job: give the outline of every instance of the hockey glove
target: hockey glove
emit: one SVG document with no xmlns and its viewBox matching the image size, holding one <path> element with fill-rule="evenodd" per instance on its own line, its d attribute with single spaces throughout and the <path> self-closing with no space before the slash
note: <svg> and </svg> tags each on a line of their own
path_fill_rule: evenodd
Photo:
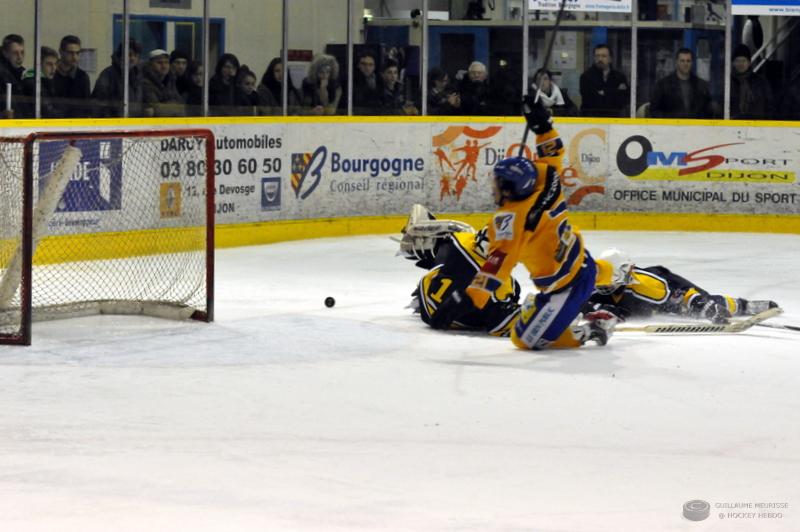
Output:
<svg viewBox="0 0 800 532">
<path fill-rule="evenodd" d="M 430 326 L 435 329 L 448 329 L 452 323 L 472 311 L 476 309 L 470 297 L 464 293 L 456 290 L 438 306 L 430 321 Z"/>
<path fill-rule="evenodd" d="M 716 324 L 723 324 L 728 322 L 731 315 L 725 304 L 718 301 L 711 297 L 698 296 L 691 300 L 690 305 L 690 315 L 703 319 L 707 319 Z"/>
<path fill-rule="evenodd" d="M 549 112 L 544 106 L 539 98 L 534 95 L 525 95 L 523 99 L 523 112 L 528 126 L 534 133 L 538 135 L 546 133 L 553 128 L 551 116 Z"/>
<path fill-rule="evenodd" d="M 585 309 L 584 316 L 588 321 L 594 321 L 598 319 L 607 319 L 611 318 L 615 319 L 619 322 L 624 322 L 630 314 L 628 309 L 616 305 L 595 303 L 596 304 L 587 305 Z"/>
</svg>

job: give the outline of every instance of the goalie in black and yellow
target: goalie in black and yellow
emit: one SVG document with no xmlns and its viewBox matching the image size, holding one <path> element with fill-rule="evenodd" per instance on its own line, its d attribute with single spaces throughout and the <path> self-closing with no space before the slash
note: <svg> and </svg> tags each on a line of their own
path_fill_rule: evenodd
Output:
<svg viewBox="0 0 800 532">
<path fill-rule="evenodd" d="M 486 307 L 495 291 L 510 279 L 513 268 L 520 262 L 526 267 L 538 292 L 527 296 L 511 333 L 512 342 L 518 347 L 532 349 L 579 347 L 590 340 L 605 344 L 617 318 L 607 313 L 594 313 L 587 323 L 578 324 L 577 319 L 595 287 L 596 268 L 594 260 L 584 247 L 582 237 L 569 223 L 566 201 L 561 189 L 560 174 L 563 145 L 548 113 L 537 98 L 525 97 L 524 106 L 527 125 L 536 135 L 537 161 L 521 157 L 511 157 L 498 162 L 493 171 L 493 195 L 498 208 L 489 227 L 489 247 L 487 259 L 466 289 L 453 291 L 438 307 L 430 325 L 435 328 L 446 328 L 463 316 Z"/>
<path fill-rule="evenodd" d="M 597 259 L 598 271 L 595 291 L 583 312 L 594 312 L 601 309 L 612 313 L 621 318 L 632 317 L 649 317 L 655 314 L 674 314 L 709 320 L 715 323 L 726 323 L 730 317 L 754 315 L 779 306 L 772 300 L 750 300 L 724 295 L 713 294 L 694 283 L 662 266 L 637 267 L 627 254 L 613 247 L 603 252 Z"/>
<path fill-rule="evenodd" d="M 442 302 L 455 291 L 463 291 L 486 261 L 486 254 L 488 245 L 487 228 L 477 231 L 467 223 L 451 220 L 439 220 L 422 205 L 417 204 L 413 206 L 400 243 L 400 255 L 415 261 L 417 266 L 428 271 L 420 280 L 416 289 L 412 294 L 411 306 L 426 324 L 430 324 Z M 461 316 L 450 324 L 451 329 L 483 331 L 495 336 L 508 336 L 511 328 L 519 314 L 519 302 L 520 286 L 516 280 L 510 278 L 492 294 L 484 309 L 476 309 Z"/>
</svg>

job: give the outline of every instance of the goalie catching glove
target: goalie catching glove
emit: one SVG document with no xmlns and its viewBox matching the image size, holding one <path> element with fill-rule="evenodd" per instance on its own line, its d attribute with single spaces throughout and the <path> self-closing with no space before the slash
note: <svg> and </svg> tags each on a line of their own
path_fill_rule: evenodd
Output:
<svg viewBox="0 0 800 532">
<path fill-rule="evenodd" d="M 477 309 L 471 299 L 466 293 L 456 290 L 439 305 L 431 319 L 430 326 L 435 329 L 448 329 L 453 322 L 464 316 L 468 313 Z"/>
<path fill-rule="evenodd" d="M 438 220 L 430 211 L 420 204 L 414 204 L 412 208 L 406 225 L 403 229 L 398 254 L 415 261 L 417 266 L 424 269 L 431 269 L 435 264 L 435 258 L 439 245 L 454 232 L 464 232 L 475 233 L 474 228 L 463 222 L 452 220 Z"/>
<path fill-rule="evenodd" d="M 549 132 L 553 127 L 553 123 L 552 118 L 549 112 L 544 106 L 538 96 L 538 89 L 535 96 L 527 95 L 523 97 L 523 113 L 528 126 L 535 134 L 540 135 Z"/>
</svg>

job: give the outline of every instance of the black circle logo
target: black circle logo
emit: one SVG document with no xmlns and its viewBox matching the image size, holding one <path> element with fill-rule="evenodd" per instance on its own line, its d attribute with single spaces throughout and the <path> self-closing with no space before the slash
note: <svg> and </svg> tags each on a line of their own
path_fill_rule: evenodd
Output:
<svg viewBox="0 0 800 532">
<path fill-rule="evenodd" d="M 625 175 L 630 177 L 642 174 L 648 167 L 647 159 L 649 153 L 653 152 L 653 147 L 650 141 L 646 137 L 638 135 L 627 138 L 618 149 L 616 160 L 619 170 Z M 628 146 L 635 143 L 639 145 L 642 151 L 641 155 L 636 158 L 631 158 L 627 153 Z"/>
</svg>

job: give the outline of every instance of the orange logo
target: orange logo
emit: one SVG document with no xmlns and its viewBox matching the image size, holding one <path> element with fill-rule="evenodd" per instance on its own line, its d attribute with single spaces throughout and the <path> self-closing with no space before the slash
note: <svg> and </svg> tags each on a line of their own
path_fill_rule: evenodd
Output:
<svg viewBox="0 0 800 532">
<path fill-rule="evenodd" d="M 446 197 L 455 197 L 457 202 L 470 182 L 477 182 L 478 167 L 481 150 L 491 145 L 491 141 L 481 143 L 480 141 L 490 139 L 502 130 L 502 126 L 489 126 L 482 130 L 473 128 L 469 126 L 450 126 L 442 133 L 433 137 L 432 144 L 440 170 L 440 202 Z"/>
<path fill-rule="evenodd" d="M 606 144 L 606 130 L 599 128 L 590 128 L 582 130 L 572 137 L 567 150 L 568 165 L 562 171 L 562 184 L 568 197 L 568 205 L 579 205 L 588 194 L 604 194 L 607 169 L 608 165 L 604 165 L 605 170 L 599 172 L 594 176 L 584 168 L 590 165 L 602 165 L 601 155 L 592 155 L 592 150 L 580 146 L 587 137 L 595 136 L 601 143 L 604 148 Z"/>
</svg>

